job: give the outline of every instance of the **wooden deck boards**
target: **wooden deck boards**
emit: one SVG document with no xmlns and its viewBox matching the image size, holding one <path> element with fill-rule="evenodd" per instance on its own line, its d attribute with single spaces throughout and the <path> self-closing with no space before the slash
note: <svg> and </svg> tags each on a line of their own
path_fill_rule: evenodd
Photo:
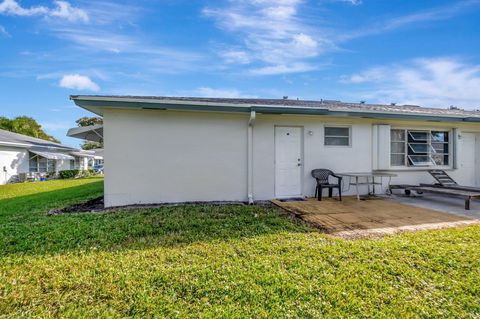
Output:
<svg viewBox="0 0 480 319">
<path fill-rule="evenodd" d="M 458 216 L 423 208 L 402 204 L 392 200 L 386 199 L 377 199 L 363 200 L 359 201 L 353 197 L 345 197 L 343 201 L 339 201 L 336 199 L 325 199 L 320 202 L 315 199 L 309 199 L 302 201 L 283 202 L 276 200 L 271 201 L 276 205 L 281 207 L 294 214 L 309 224 L 322 230 L 328 233 L 342 233 L 351 231 L 385 229 L 406 228 L 413 226 L 419 226 L 432 224 L 464 223 L 472 220 L 466 217 Z"/>
</svg>

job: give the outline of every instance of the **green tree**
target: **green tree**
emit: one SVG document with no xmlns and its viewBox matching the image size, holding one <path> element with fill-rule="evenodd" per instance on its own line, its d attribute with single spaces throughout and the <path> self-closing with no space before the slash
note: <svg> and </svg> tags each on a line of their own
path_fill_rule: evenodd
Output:
<svg viewBox="0 0 480 319">
<path fill-rule="evenodd" d="M 8 131 L 12 131 L 12 120 L 9 119 L 5 117 L 0 117 L 0 129 L 6 130 Z"/>
<path fill-rule="evenodd" d="M 90 150 L 99 148 L 103 148 L 103 143 L 99 143 L 91 141 L 85 141 L 81 146 L 82 149 L 85 150 Z"/>
<path fill-rule="evenodd" d="M 79 127 L 91 126 L 94 125 L 103 124 L 103 119 L 100 117 L 83 117 L 79 119 L 76 122 Z"/>
<path fill-rule="evenodd" d="M 57 143 L 61 143 L 52 136 L 47 134 L 42 128 L 40 124 L 34 119 L 30 117 L 26 116 L 20 116 L 13 119 L 9 119 L 5 117 L 0 117 L 0 129 L 41 139 Z"/>
<path fill-rule="evenodd" d="M 103 124 L 103 118 L 99 117 L 82 117 L 76 121 L 77 125 L 80 127 L 90 126 L 95 125 Z M 89 150 L 99 148 L 103 148 L 103 142 L 99 143 L 90 141 L 85 141 L 80 147 L 84 150 Z"/>
</svg>

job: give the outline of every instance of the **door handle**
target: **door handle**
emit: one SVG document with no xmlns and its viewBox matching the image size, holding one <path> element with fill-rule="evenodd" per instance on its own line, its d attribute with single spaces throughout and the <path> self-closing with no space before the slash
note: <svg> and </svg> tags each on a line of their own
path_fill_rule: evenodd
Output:
<svg viewBox="0 0 480 319">
<path fill-rule="evenodd" d="M 300 163 L 298 163 L 297 166 L 302 166 L 302 164 Z"/>
</svg>

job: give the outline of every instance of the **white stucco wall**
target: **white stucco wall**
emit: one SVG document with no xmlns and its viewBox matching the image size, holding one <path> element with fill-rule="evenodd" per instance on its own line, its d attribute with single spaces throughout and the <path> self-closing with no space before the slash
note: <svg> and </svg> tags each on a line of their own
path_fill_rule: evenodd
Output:
<svg viewBox="0 0 480 319">
<path fill-rule="evenodd" d="M 29 168 L 28 156 L 28 152 L 26 149 L 3 146 L 0 146 L 0 184 L 5 184 L 13 177 L 21 173 L 28 172 Z M 4 167 L 6 168 L 7 172 L 4 172 Z"/>
<path fill-rule="evenodd" d="M 104 114 L 105 164 L 105 201 L 107 206 L 150 203 L 197 201 L 247 201 L 247 130 L 248 114 L 138 110 L 106 110 Z M 337 172 L 368 172 L 373 170 L 373 124 L 389 124 L 395 127 L 434 129 L 457 129 L 460 136 L 464 131 L 480 132 L 478 124 L 393 121 L 315 116 L 270 115 L 258 114 L 253 131 L 253 191 L 255 200 L 267 200 L 275 197 L 274 136 L 275 126 L 298 126 L 303 128 L 303 196 L 313 196 L 315 183 L 309 172 L 316 168 L 327 168 Z M 324 125 L 351 126 L 351 145 L 347 147 L 333 146 L 324 146 Z M 399 175 L 392 179 L 392 183 L 430 183 L 434 181 L 425 170 L 410 170 L 390 171 Z M 462 164 L 462 144 L 457 142 L 457 168 L 447 171 L 460 183 L 469 184 L 465 177 L 472 175 L 471 168 L 465 169 Z M 346 194 L 354 194 L 353 188 Z"/>
<path fill-rule="evenodd" d="M 85 157 L 77 157 L 76 160 L 77 165 L 75 165 L 71 166 L 71 160 L 57 160 L 56 163 L 56 171 L 57 173 L 64 170 L 77 169 L 83 170 L 87 170 L 88 168 L 88 162 L 89 158 Z"/>
<path fill-rule="evenodd" d="M 83 170 L 87 170 L 88 168 L 88 166 L 89 158 L 85 157 L 81 157 L 80 159 L 80 163 L 79 167 L 80 167 L 79 169 Z"/>
<path fill-rule="evenodd" d="M 70 170 L 71 168 L 70 164 L 70 160 L 57 160 L 56 163 L 56 171 L 59 172 L 65 170 Z"/>
<path fill-rule="evenodd" d="M 315 183 L 310 174 L 311 170 L 318 168 L 327 168 L 336 172 L 371 171 L 372 160 L 371 141 L 371 123 L 354 123 L 340 119 L 334 119 L 323 117 L 309 117 L 274 115 L 266 115 L 258 114 L 254 129 L 254 192 L 256 200 L 267 200 L 275 197 L 274 185 L 275 181 L 274 156 L 274 134 L 275 126 L 298 126 L 303 127 L 304 154 L 303 159 L 303 195 L 308 196 L 313 195 Z M 324 146 L 324 124 L 347 126 L 351 128 L 351 146 Z M 311 136 L 308 131 L 313 132 Z"/>
<path fill-rule="evenodd" d="M 266 115 L 258 114 L 254 130 L 254 192 L 256 200 L 267 200 L 275 197 L 274 183 L 275 179 L 274 158 L 274 126 L 299 126 L 304 128 L 303 196 L 314 196 L 315 183 L 310 174 L 311 170 L 318 168 L 327 168 L 337 173 L 346 172 L 371 172 L 373 168 L 373 142 L 373 124 L 387 124 L 397 128 L 401 128 L 450 130 L 457 129 L 457 133 L 460 137 L 456 144 L 457 151 L 456 155 L 457 167 L 444 169 L 461 185 L 480 186 L 480 158 L 477 158 L 477 170 L 473 171 L 464 166 L 466 152 L 462 143 L 461 136 L 463 132 L 476 132 L 480 138 L 480 124 L 438 123 L 413 121 L 359 119 L 353 118 L 334 118 L 322 116 L 304 116 Z M 384 171 L 386 172 L 396 174 L 391 180 L 391 184 L 407 184 L 430 183 L 435 182 L 425 168 L 416 169 L 410 167 L 402 170 L 394 169 Z M 324 126 L 351 126 L 351 146 L 324 146 Z M 387 189 L 388 178 L 383 178 L 384 186 L 375 188 L 378 193 Z M 355 195 L 355 190 L 353 185 L 344 195 Z M 368 190 L 367 186 L 360 186 L 360 191 L 365 194 Z M 477 141 L 477 153 L 480 153 L 480 145 Z M 450 161 L 453 165 L 453 156 Z M 346 183 L 349 178 L 345 178 Z"/>
<path fill-rule="evenodd" d="M 247 196 L 246 180 L 247 176 L 246 151 L 247 145 L 247 115 L 230 115 L 207 113 L 192 113 L 148 110 L 142 111 L 121 111 L 107 110 L 104 114 L 104 123 L 105 193 L 105 206 L 150 203 L 196 201 L 245 201 Z"/>
</svg>

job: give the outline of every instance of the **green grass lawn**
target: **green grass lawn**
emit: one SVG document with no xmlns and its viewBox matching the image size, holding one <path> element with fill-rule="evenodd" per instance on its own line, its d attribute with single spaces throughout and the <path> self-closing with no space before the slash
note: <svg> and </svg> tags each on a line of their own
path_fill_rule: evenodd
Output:
<svg viewBox="0 0 480 319">
<path fill-rule="evenodd" d="M 272 207 L 233 205 L 224 206 L 192 205 L 151 209 L 121 210 L 108 213 L 89 213 L 47 216 L 47 210 L 94 198 L 102 194 L 102 179 L 86 179 L 0 186 L 0 317 L 70 318 L 179 317 L 373 317 L 427 317 L 480 318 L 480 226 L 405 234 L 374 240 L 343 241 L 323 235 L 282 215 L 280 211 Z"/>
</svg>

